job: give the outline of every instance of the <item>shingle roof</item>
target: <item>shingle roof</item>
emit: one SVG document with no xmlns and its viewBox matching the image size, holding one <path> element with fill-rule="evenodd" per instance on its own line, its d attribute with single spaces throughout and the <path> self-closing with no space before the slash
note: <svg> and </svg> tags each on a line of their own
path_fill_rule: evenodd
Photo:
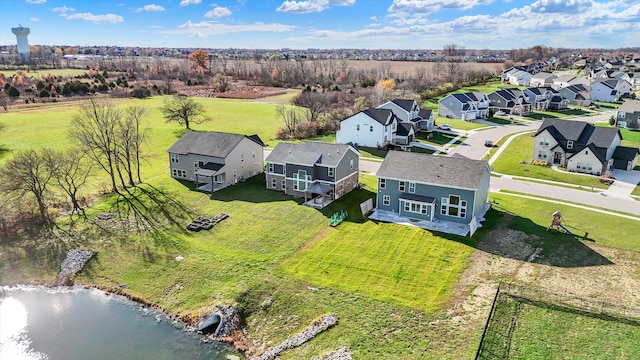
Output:
<svg viewBox="0 0 640 360">
<path fill-rule="evenodd" d="M 419 114 L 420 117 L 424 119 L 428 119 L 431 117 L 432 111 L 431 109 L 420 109 Z"/>
<path fill-rule="evenodd" d="M 553 119 L 545 119 L 535 135 L 536 136 L 544 130 L 547 129 L 556 140 L 571 140 L 576 142 L 576 147 L 573 152 L 578 151 L 578 145 L 587 146 L 591 144 L 599 148 L 609 148 L 616 136 L 620 133 L 617 128 L 597 127 L 591 124 L 581 121 Z M 563 148 L 566 144 L 562 142 Z"/>
<path fill-rule="evenodd" d="M 474 160 L 462 157 L 447 157 L 418 153 L 395 151 L 389 151 L 377 173 L 377 176 L 444 186 L 472 189 L 477 189 L 483 176 L 485 171 L 489 172 L 488 162 L 481 160 Z"/>
<path fill-rule="evenodd" d="M 619 112 L 626 112 L 631 113 L 636 112 L 640 112 L 640 100 L 625 100 L 622 105 L 619 106 L 617 110 Z"/>
<path fill-rule="evenodd" d="M 387 109 L 370 108 L 362 111 L 365 114 L 378 122 L 383 125 L 388 125 L 392 120 L 395 115 L 391 110 Z"/>
<path fill-rule="evenodd" d="M 632 147 L 617 146 L 615 150 L 612 157 L 615 159 L 620 159 L 629 161 L 634 160 L 636 156 L 640 153 L 640 149 Z"/>
<path fill-rule="evenodd" d="M 408 136 L 412 128 L 412 124 L 410 123 L 400 123 L 397 128 L 396 133 L 399 136 Z"/>
<path fill-rule="evenodd" d="M 297 144 L 281 142 L 275 147 L 265 160 L 266 162 L 279 163 L 292 163 L 310 166 L 316 164 L 330 166 L 336 166 L 350 148 L 358 154 L 358 152 L 348 144 L 335 144 L 320 142 L 311 142 Z"/>
<path fill-rule="evenodd" d="M 407 111 L 407 112 L 411 111 L 415 101 L 414 100 L 404 99 L 395 99 L 391 101 L 401 108 Z"/>
<path fill-rule="evenodd" d="M 168 149 L 168 153 L 187 154 L 195 154 L 216 157 L 225 158 L 236 146 L 243 138 L 247 138 L 263 146 L 265 145 L 257 135 L 245 136 L 245 135 L 213 131 L 209 132 L 188 131 Z"/>
</svg>

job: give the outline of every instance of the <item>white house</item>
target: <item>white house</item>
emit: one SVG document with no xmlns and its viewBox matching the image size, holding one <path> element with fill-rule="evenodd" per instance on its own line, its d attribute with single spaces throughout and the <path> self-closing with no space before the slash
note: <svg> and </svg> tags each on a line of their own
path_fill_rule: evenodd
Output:
<svg viewBox="0 0 640 360">
<path fill-rule="evenodd" d="M 388 109 L 381 109 L 375 108 L 361 111 L 345 119 L 340 122 L 340 128 L 336 134 L 336 143 L 344 144 L 351 143 L 361 146 L 379 148 L 386 147 L 393 144 L 394 138 L 397 131 L 399 121 L 394 112 Z"/>
<path fill-rule="evenodd" d="M 613 103 L 619 101 L 622 96 L 629 95 L 631 92 L 631 84 L 625 80 L 608 78 L 606 79 L 598 79 L 593 82 L 592 81 L 590 94 L 592 101 L 600 101 Z"/>
</svg>

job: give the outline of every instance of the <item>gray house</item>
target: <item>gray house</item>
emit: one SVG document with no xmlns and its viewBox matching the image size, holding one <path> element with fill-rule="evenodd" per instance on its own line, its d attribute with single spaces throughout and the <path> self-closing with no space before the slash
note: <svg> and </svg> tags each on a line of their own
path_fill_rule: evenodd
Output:
<svg viewBox="0 0 640 360">
<path fill-rule="evenodd" d="M 377 173 L 378 179 L 377 210 L 371 218 L 400 222 L 411 222 L 428 229 L 465 235 L 474 227 L 488 209 L 490 168 L 486 161 L 469 159 L 461 156 L 446 157 L 407 152 L 389 151 Z"/>
<path fill-rule="evenodd" d="M 514 114 L 521 115 L 525 113 L 529 113 L 531 110 L 531 104 L 527 96 L 520 90 L 516 88 L 507 88 L 492 92 L 487 95 L 490 103 L 490 107 L 495 111 L 502 111 L 509 114 Z"/>
<path fill-rule="evenodd" d="M 272 190 L 281 191 L 289 195 L 305 198 L 305 204 L 318 208 L 324 207 L 357 187 L 359 182 L 359 160 L 360 154 L 351 144 L 335 144 L 319 142 L 310 142 L 298 144 L 280 142 L 266 158 L 266 187 Z"/>
<path fill-rule="evenodd" d="M 589 106 L 591 103 L 591 97 L 590 92 L 584 85 L 580 84 L 576 84 L 565 87 L 558 90 L 560 96 L 567 99 L 569 103 L 579 106 Z"/>
<path fill-rule="evenodd" d="M 260 138 L 256 135 L 249 136 L 238 134 L 211 131 L 205 132 L 188 131 L 175 143 L 168 149 L 171 175 L 174 179 L 188 180 L 194 182 L 198 189 L 213 192 L 263 172 L 263 150 L 264 144 Z"/>
<path fill-rule="evenodd" d="M 444 117 L 461 119 L 467 121 L 486 118 L 488 116 L 489 102 L 487 94 L 480 92 L 469 92 L 467 93 L 461 93 L 449 94 L 438 101 L 438 115 Z"/>
<path fill-rule="evenodd" d="M 640 129 L 640 100 L 627 100 L 616 110 L 616 126 L 624 128 L 633 129 Z"/>
</svg>

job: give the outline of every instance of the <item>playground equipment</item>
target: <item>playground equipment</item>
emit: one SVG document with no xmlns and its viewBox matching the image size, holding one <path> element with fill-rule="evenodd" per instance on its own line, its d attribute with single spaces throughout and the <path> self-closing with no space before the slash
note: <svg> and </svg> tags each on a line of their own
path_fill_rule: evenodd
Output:
<svg viewBox="0 0 640 360">
<path fill-rule="evenodd" d="M 345 210 L 344 210 L 334 213 L 329 220 L 329 225 L 333 226 L 334 227 L 336 226 L 346 219 L 349 213 Z"/>
<path fill-rule="evenodd" d="M 564 226 L 562 225 L 563 219 L 562 221 L 562 216 L 560 211 L 555 211 L 552 215 L 553 217 L 551 225 L 547 228 L 547 231 L 550 231 L 563 232 L 569 235 L 573 235 L 573 233 Z"/>
</svg>

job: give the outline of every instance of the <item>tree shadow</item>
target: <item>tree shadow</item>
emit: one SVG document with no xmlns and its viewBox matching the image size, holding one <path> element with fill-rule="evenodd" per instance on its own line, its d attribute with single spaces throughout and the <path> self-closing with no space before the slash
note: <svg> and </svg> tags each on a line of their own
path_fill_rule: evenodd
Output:
<svg viewBox="0 0 640 360">
<path fill-rule="evenodd" d="M 538 225 L 529 219 L 492 208 L 486 215 L 484 224 L 493 224 L 480 231 L 476 248 L 489 253 L 503 257 L 539 264 L 567 268 L 596 266 L 613 264 L 614 263 L 586 245 L 583 241 L 595 242 L 585 233 L 583 237 L 579 231 L 574 231 L 573 235 L 556 232 L 549 232 L 546 227 Z"/>
</svg>

